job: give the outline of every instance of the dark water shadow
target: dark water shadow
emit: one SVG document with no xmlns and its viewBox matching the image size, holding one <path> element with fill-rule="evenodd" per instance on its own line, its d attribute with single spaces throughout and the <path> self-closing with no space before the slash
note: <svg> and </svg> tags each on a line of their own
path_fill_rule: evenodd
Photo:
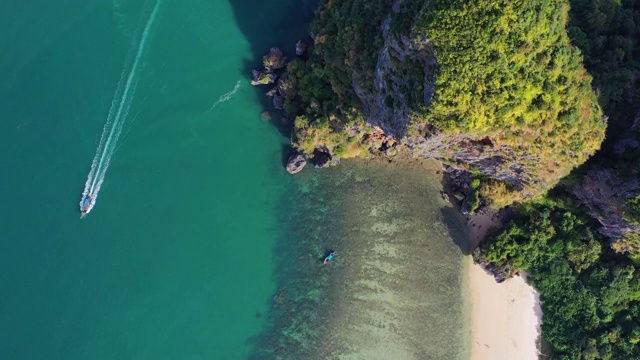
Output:
<svg viewBox="0 0 640 360">
<path fill-rule="evenodd" d="M 251 49 L 252 58 L 244 61 L 242 65 L 242 69 L 247 78 L 251 78 L 251 71 L 262 67 L 262 57 L 269 52 L 270 47 L 279 47 L 290 61 L 295 58 L 295 45 L 298 40 L 302 40 L 310 45 L 309 25 L 313 17 L 320 0 L 289 0 L 271 1 L 249 0 L 228 0 L 232 7 L 236 23 L 248 42 Z M 270 100 L 264 94 L 274 86 L 272 85 L 254 87 L 255 94 L 260 101 L 264 112 L 268 112 L 272 122 L 284 137 L 289 138 L 291 131 L 291 125 L 282 123 L 281 111 L 274 109 Z"/>
<path fill-rule="evenodd" d="M 315 201 L 295 188 L 291 188 L 275 205 L 279 233 L 273 253 L 276 270 L 274 276 L 276 291 L 268 302 L 268 312 L 260 316 L 267 319 L 265 327 L 258 335 L 247 340 L 248 345 L 253 349 L 249 359 L 262 359 L 286 356 L 295 352 L 296 344 L 283 340 L 282 334 L 302 313 L 314 314 L 317 307 L 316 301 L 304 300 L 309 290 L 321 287 L 327 268 L 322 266 L 321 256 L 326 245 L 321 247 L 308 235 L 314 233 L 301 218 L 301 214 L 310 212 L 307 205 Z M 289 60 L 295 58 L 295 44 L 299 39 L 311 44 L 308 28 L 320 0 L 289 0 L 271 1 L 249 0 L 229 0 L 237 25 L 248 43 L 251 51 L 251 57 L 243 61 L 241 68 L 247 79 L 251 79 L 251 70 L 262 68 L 262 57 L 269 52 L 270 47 L 279 47 Z M 275 110 L 265 93 L 274 86 L 253 86 L 256 98 L 262 105 L 262 118 L 271 122 L 285 138 L 289 139 L 291 132 L 291 125 L 283 124 L 281 111 Z M 280 159 L 283 168 L 291 154 L 291 147 L 283 144 Z"/>
<path fill-rule="evenodd" d="M 445 207 L 440 209 L 442 216 L 442 220 L 448 231 L 450 238 L 453 240 L 454 244 L 458 246 L 463 255 L 471 255 L 471 237 L 467 228 L 463 215 L 454 207 Z"/>
<path fill-rule="evenodd" d="M 283 167 L 286 167 L 287 164 L 290 156 L 297 152 L 290 146 L 286 144 L 284 144 L 281 149 L 281 157 L 280 162 Z"/>
</svg>

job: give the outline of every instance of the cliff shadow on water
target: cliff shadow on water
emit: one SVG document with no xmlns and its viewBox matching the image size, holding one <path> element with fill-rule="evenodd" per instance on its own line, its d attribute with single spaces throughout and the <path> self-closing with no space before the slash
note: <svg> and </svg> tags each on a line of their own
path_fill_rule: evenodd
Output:
<svg viewBox="0 0 640 360">
<path fill-rule="evenodd" d="M 247 78 L 251 79 L 252 70 L 262 68 L 262 57 L 267 54 L 272 47 L 279 47 L 289 61 L 295 58 L 295 45 L 298 39 L 310 44 L 309 27 L 320 0 L 284 0 L 270 1 L 248 0 L 228 0 L 232 7 L 236 23 L 250 45 L 252 55 L 251 59 L 246 59 L 242 65 L 243 71 Z M 281 120 L 281 111 L 274 110 L 271 101 L 265 96 L 266 92 L 276 85 L 270 85 L 254 86 L 255 95 L 261 102 L 265 119 L 271 119 L 272 122 L 285 137 L 289 138 L 291 127 L 283 124 Z"/>
<path fill-rule="evenodd" d="M 450 237 L 455 245 L 459 248 L 462 254 L 467 255 L 471 255 L 471 244 L 469 240 L 469 234 L 459 209 L 454 207 L 444 207 L 440 209 L 442 215 L 443 223 L 445 224 Z"/>
</svg>

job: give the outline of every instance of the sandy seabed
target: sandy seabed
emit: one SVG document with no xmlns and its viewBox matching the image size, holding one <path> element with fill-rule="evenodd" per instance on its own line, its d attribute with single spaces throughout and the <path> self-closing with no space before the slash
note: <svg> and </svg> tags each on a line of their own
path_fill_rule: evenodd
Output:
<svg viewBox="0 0 640 360">
<path fill-rule="evenodd" d="M 499 220 L 488 214 L 465 219 L 455 206 L 444 201 L 440 195 L 442 168 L 436 161 L 403 161 L 351 161 L 348 168 L 325 169 L 322 173 L 305 171 L 295 179 L 301 183 L 297 195 L 299 210 L 291 213 L 283 212 L 283 223 L 291 223 L 284 233 L 282 248 L 289 249 L 279 265 L 286 276 L 280 279 L 278 292 L 274 297 L 273 326 L 256 340 L 260 351 L 252 358 L 303 359 L 384 360 L 407 359 L 535 359 L 539 322 L 539 307 L 536 294 L 520 277 L 499 284 L 479 266 L 473 265 L 469 251 Z M 331 263 L 322 266 L 322 256 L 332 249 L 337 255 Z"/>
</svg>

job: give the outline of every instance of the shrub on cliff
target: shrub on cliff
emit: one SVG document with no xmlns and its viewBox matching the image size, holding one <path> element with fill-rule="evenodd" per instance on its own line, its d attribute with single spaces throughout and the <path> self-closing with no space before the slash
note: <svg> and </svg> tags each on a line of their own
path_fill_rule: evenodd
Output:
<svg viewBox="0 0 640 360">
<path fill-rule="evenodd" d="M 480 195 L 487 199 L 489 207 L 494 210 L 497 210 L 506 206 L 510 205 L 515 202 L 522 202 L 524 199 L 521 193 L 515 190 L 512 185 L 506 182 L 492 179 L 488 179 L 482 183 L 479 189 Z"/>
</svg>

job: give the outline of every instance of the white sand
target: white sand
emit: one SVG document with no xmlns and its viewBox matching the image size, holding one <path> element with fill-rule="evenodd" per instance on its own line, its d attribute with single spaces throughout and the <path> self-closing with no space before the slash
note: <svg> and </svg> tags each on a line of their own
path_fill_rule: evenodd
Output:
<svg viewBox="0 0 640 360">
<path fill-rule="evenodd" d="M 538 360 L 537 342 L 542 316 L 540 305 L 539 296 L 532 287 L 528 285 L 523 277 L 516 277 L 499 284 L 477 264 L 470 264 L 470 280 L 472 307 L 472 333 L 471 360 L 496 360 L 500 359 L 517 360 Z"/>
</svg>

